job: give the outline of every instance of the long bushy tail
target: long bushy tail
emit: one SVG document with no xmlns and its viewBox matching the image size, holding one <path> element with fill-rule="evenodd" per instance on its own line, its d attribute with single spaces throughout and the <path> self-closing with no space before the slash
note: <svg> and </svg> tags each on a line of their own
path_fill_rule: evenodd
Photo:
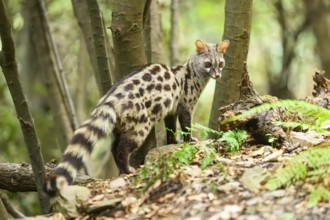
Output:
<svg viewBox="0 0 330 220">
<path fill-rule="evenodd" d="M 75 131 L 73 136 L 71 140 L 64 153 L 62 160 L 55 169 L 49 176 L 45 185 L 45 191 L 51 196 L 55 196 L 62 186 L 72 184 L 77 175 L 78 172 L 84 168 L 89 157 L 95 145 L 100 139 L 104 138 L 110 134 L 113 130 L 115 125 L 116 119 L 116 115 L 113 106 L 106 103 L 103 103 L 96 108 L 92 113 L 90 118 L 86 121 Z"/>
</svg>

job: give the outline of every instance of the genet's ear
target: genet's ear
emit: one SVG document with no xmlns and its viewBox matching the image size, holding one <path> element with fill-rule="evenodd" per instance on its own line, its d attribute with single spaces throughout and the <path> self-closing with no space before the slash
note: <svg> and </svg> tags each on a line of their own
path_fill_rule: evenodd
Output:
<svg viewBox="0 0 330 220">
<path fill-rule="evenodd" d="M 219 45 L 218 43 L 217 52 L 224 54 L 226 53 L 226 50 L 230 44 L 230 41 L 229 40 L 226 40 L 222 41 Z"/>
<path fill-rule="evenodd" d="M 204 42 L 200 40 L 196 40 L 195 44 L 196 48 L 196 51 L 198 54 L 203 53 L 208 51 L 207 47 Z"/>
</svg>

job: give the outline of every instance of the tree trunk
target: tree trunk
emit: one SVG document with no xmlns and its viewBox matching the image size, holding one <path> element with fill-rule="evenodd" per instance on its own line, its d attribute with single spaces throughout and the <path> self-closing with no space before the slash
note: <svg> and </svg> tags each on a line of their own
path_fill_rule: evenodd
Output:
<svg viewBox="0 0 330 220">
<path fill-rule="evenodd" d="M 159 0 L 155 0 L 151 1 L 149 13 L 147 17 L 144 30 L 145 36 L 145 50 L 148 63 L 164 63 L 163 45 L 162 32 L 161 16 L 159 8 Z M 155 130 L 150 132 L 156 132 L 156 138 L 157 146 L 162 146 L 166 144 L 166 135 L 165 125 L 164 121 L 160 121 L 162 122 L 156 124 Z"/>
<path fill-rule="evenodd" d="M 143 0 L 138 0 L 134 1 L 128 0 L 114 0 L 112 16 L 112 22 L 111 26 L 112 36 L 114 47 L 114 51 L 116 67 L 116 72 L 112 75 L 115 83 L 117 82 L 129 73 L 147 62 L 146 60 L 143 41 L 143 14 L 145 5 Z"/>
<path fill-rule="evenodd" d="M 217 81 L 213 101 L 209 123 L 209 127 L 213 129 L 218 129 L 218 126 L 219 108 L 233 102 L 237 99 L 239 94 L 238 85 L 240 83 L 243 65 L 247 58 L 250 37 L 252 14 L 252 0 L 227 0 L 225 6 L 225 23 L 223 39 L 228 39 L 231 43 L 225 55 L 226 64 L 221 79 Z"/>
<path fill-rule="evenodd" d="M 328 13 L 329 9 L 327 8 L 324 0 L 304 0 L 306 11 L 306 15 L 315 36 L 317 41 L 317 47 L 323 70 L 325 70 L 326 75 L 329 79 L 330 75 L 330 54 L 329 50 L 330 34 L 330 27 L 329 29 L 330 23 L 328 17 Z"/>
<path fill-rule="evenodd" d="M 59 142 L 63 151 L 73 134 L 73 128 L 70 123 L 70 118 L 67 112 L 62 95 L 60 94 L 62 93 L 60 87 L 56 78 L 59 75 L 58 70 L 55 65 L 54 57 L 51 48 L 49 40 L 47 36 L 46 31 L 43 26 L 43 17 L 40 10 L 38 10 L 39 6 L 38 0 L 29 2 L 29 11 L 31 14 L 31 28 L 33 35 L 33 42 L 36 47 L 37 52 L 38 56 L 38 60 L 42 71 L 44 75 L 43 78 L 49 93 L 49 97 L 54 119 L 58 132 Z"/>
<path fill-rule="evenodd" d="M 147 1 L 139 0 L 135 1 L 127 0 L 115 0 L 113 6 L 111 30 L 113 39 L 116 70 L 112 76 L 115 82 L 117 82 L 135 69 L 147 63 L 145 54 L 143 41 L 144 39 L 143 31 L 144 25 L 143 20 L 144 22 L 149 11 L 148 7 L 151 1 Z M 131 158 L 131 164 L 133 167 L 137 167 L 143 163 L 146 154 L 151 147 L 157 146 L 154 129 L 149 135 L 142 146 L 140 148 Z"/>
<path fill-rule="evenodd" d="M 14 44 L 11 32 L 11 26 L 5 10 L 4 3 L 0 0 L 0 34 L 2 45 L 2 49 L 0 53 L 0 64 L 13 100 L 18 119 L 19 119 L 25 142 L 27 146 L 37 187 L 40 204 L 43 212 L 45 213 L 50 209 L 50 204 L 47 196 L 43 192 L 43 186 L 46 176 L 43 160 L 40 149 L 41 147 L 37 137 L 34 124 L 33 119 L 30 113 L 29 107 L 19 79 L 18 69 L 16 61 Z"/>
<path fill-rule="evenodd" d="M 179 43 L 179 0 L 171 0 L 171 21 L 170 40 L 170 66 L 172 66 L 172 67 L 179 64 L 178 41 Z"/>
</svg>

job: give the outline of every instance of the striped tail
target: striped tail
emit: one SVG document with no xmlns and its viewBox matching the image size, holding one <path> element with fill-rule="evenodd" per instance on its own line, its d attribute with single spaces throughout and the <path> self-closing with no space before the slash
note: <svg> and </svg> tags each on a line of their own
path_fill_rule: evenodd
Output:
<svg viewBox="0 0 330 220">
<path fill-rule="evenodd" d="M 95 145 L 99 140 L 108 136 L 112 133 L 115 123 L 116 119 L 116 115 L 113 106 L 103 105 L 98 106 L 91 115 L 90 119 L 86 121 L 75 131 L 73 136 L 71 140 L 64 153 L 62 160 L 55 169 L 49 176 L 45 185 L 45 190 L 48 195 L 52 196 L 56 196 L 59 190 L 64 186 L 72 184 L 76 177 L 79 171 L 84 168 Z"/>
</svg>

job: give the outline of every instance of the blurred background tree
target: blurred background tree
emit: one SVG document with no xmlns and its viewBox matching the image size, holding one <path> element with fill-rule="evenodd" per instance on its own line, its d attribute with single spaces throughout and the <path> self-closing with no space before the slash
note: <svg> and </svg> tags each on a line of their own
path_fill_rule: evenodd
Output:
<svg viewBox="0 0 330 220">
<path fill-rule="evenodd" d="M 254 0 L 252 7 L 252 21 L 249 51 L 247 61 L 252 82 L 259 93 L 277 95 L 282 98 L 302 98 L 310 94 L 312 89 L 312 77 L 314 68 L 325 69 L 329 77 L 330 52 L 327 46 L 329 41 L 330 1 L 324 0 L 274 0 L 268 1 Z M 94 53 L 90 48 L 90 38 L 82 34 L 77 12 L 72 6 L 79 1 L 56 0 L 58 1 L 45 0 L 46 11 L 48 18 L 49 26 L 63 66 L 63 70 L 77 113 L 79 123 L 85 119 L 99 98 L 101 93 L 94 75 L 96 69 L 94 60 L 90 59 L 89 54 Z M 38 60 L 39 55 L 37 50 L 41 43 L 32 38 L 31 18 L 33 11 L 28 9 L 29 1 L 6 0 L 5 3 L 13 25 L 13 32 L 16 48 L 19 69 L 24 90 L 27 94 L 39 137 L 43 147 L 42 152 L 46 162 L 53 158 L 60 158 L 63 145 L 61 139 L 55 133 L 58 121 L 54 121 L 51 106 L 51 98 L 48 94 L 48 89 L 44 83 L 45 71 Z M 194 43 L 196 39 L 202 39 L 208 42 L 219 42 L 222 38 L 224 30 L 224 16 L 225 0 L 213 0 L 205 1 L 192 0 L 179 2 L 178 32 L 176 49 L 179 57 L 175 58 L 175 63 L 184 63 L 194 50 Z M 24 162 L 29 160 L 10 96 L 2 74 L 0 74 L 0 139 L 0 162 Z M 159 0 L 159 11 L 161 18 L 159 25 L 162 37 L 158 40 L 161 44 L 162 58 L 153 59 L 147 54 L 149 61 L 155 61 L 170 64 L 171 20 L 171 0 Z M 215 81 L 211 80 L 204 92 L 196 108 L 194 121 L 207 126 L 210 114 L 215 85 Z M 10 195 L 12 200 L 20 201 L 20 208 L 25 214 L 37 212 L 37 207 L 34 196 L 29 196 L 16 193 Z M 98 0 L 100 10 L 106 27 L 110 27 L 113 1 Z M 112 34 L 110 29 L 105 29 L 107 49 L 110 63 L 110 69 L 114 70 L 113 57 L 113 49 Z"/>
</svg>

